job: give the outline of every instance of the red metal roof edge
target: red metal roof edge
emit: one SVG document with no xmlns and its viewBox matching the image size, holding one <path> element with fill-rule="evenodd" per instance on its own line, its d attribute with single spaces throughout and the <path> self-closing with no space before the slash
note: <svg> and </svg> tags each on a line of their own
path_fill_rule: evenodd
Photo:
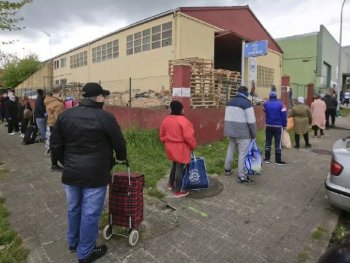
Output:
<svg viewBox="0 0 350 263">
<path fill-rule="evenodd" d="M 282 49 L 271 35 L 265 28 L 253 12 L 250 8 L 249 5 L 245 5 L 243 6 L 214 6 L 196 7 L 179 7 L 178 10 L 183 11 L 201 10 L 220 9 L 246 9 L 252 14 L 255 19 L 267 34 L 272 40 L 276 46 L 279 50 L 282 55 L 283 51 Z"/>
</svg>

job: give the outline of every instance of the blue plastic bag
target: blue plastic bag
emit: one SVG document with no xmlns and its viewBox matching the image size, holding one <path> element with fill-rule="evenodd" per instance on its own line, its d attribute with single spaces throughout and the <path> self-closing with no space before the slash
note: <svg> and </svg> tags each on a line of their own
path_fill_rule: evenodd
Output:
<svg viewBox="0 0 350 263">
<path fill-rule="evenodd" d="M 248 152 L 245 158 L 244 167 L 245 165 L 245 173 L 248 175 L 261 175 L 262 169 L 262 157 L 261 152 L 258 147 L 256 143 L 256 140 L 255 139 L 251 141 L 248 148 Z"/>
<path fill-rule="evenodd" d="M 204 158 L 199 157 L 197 159 L 193 151 L 192 153 L 191 160 L 191 162 L 185 166 L 183 179 L 182 182 L 182 190 L 187 190 L 204 189 L 209 187 L 209 181 L 208 176 L 206 170 L 205 162 Z"/>
</svg>

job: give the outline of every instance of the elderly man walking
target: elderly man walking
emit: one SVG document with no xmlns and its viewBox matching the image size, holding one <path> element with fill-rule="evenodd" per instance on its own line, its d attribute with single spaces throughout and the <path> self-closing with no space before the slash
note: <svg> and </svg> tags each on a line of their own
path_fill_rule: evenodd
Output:
<svg viewBox="0 0 350 263">
<path fill-rule="evenodd" d="M 109 95 L 109 91 L 105 90 L 97 83 L 87 83 L 82 90 L 82 94 L 84 98 L 77 107 L 71 108 L 65 111 L 59 115 L 51 136 L 51 149 L 56 158 L 64 165 L 62 177 L 62 181 L 66 193 L 68 209 L 68 228 L 67 235 L 70 251 L 77 251 L 79 263 L 89 263 L 102 256 L 106 253 L 107 249 L 106 245 L 96 246 L 96 241 L 98 234 L 100 216 L 102 212 L 108 183 L 111 177 L 111 172 L 114 162 L 114 153 L 118 160 L 126 160 L 126 144 L 118 124 L 115 118 L 111 113 L 107 112 L 102 109 L 106 95 Z"/>
<path fill-rule="evenodd" d="M 227 136 L 229 141 L 224 168 L 227 176 L 232 175 L 232 164 L 235 151 L 238 150 L 239 155 L 238 164 L 238 182 L 243 183 L 248 183 L 252 180 L 244 173 L 244 160 L 247 154 L 249 145 L 252 139 L 256 139 L 256 121 L 253 107 L 251 102 L 248 98 L 248 89 L 244 86 L 239 86 L 237 95 L 232 98 L 227 104 L 225 111 L 224 128 L 224 135 Z"/>
</svg>

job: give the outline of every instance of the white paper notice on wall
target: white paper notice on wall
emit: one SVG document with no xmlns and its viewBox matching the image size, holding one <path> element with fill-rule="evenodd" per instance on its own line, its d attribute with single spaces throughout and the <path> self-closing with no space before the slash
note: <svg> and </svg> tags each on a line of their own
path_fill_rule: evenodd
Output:
<svg viewBox="0 0 350 263">
<path fill-rule="evenodd" d="M 172 96 L 175 97 L 190 97 L 190 88 L 187 88 L 181 87 L 179 88 L 173 88 Z"/>
</svg>

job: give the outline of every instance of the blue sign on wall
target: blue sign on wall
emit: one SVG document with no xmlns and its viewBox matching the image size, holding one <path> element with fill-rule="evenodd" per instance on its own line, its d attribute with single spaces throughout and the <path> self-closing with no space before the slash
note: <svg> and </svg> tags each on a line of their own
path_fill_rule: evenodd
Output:
<svg viewBox="0 0 350 263">
<path fill-rule="evenodd" d="M 268 41 L 266 40 L 262 40 L 260 41 L 250 42 L 245 44 L 245 48 L 244 53 L 245 57 L 253 57 L 266 55 L 268 51 Z"/>
</svg>

